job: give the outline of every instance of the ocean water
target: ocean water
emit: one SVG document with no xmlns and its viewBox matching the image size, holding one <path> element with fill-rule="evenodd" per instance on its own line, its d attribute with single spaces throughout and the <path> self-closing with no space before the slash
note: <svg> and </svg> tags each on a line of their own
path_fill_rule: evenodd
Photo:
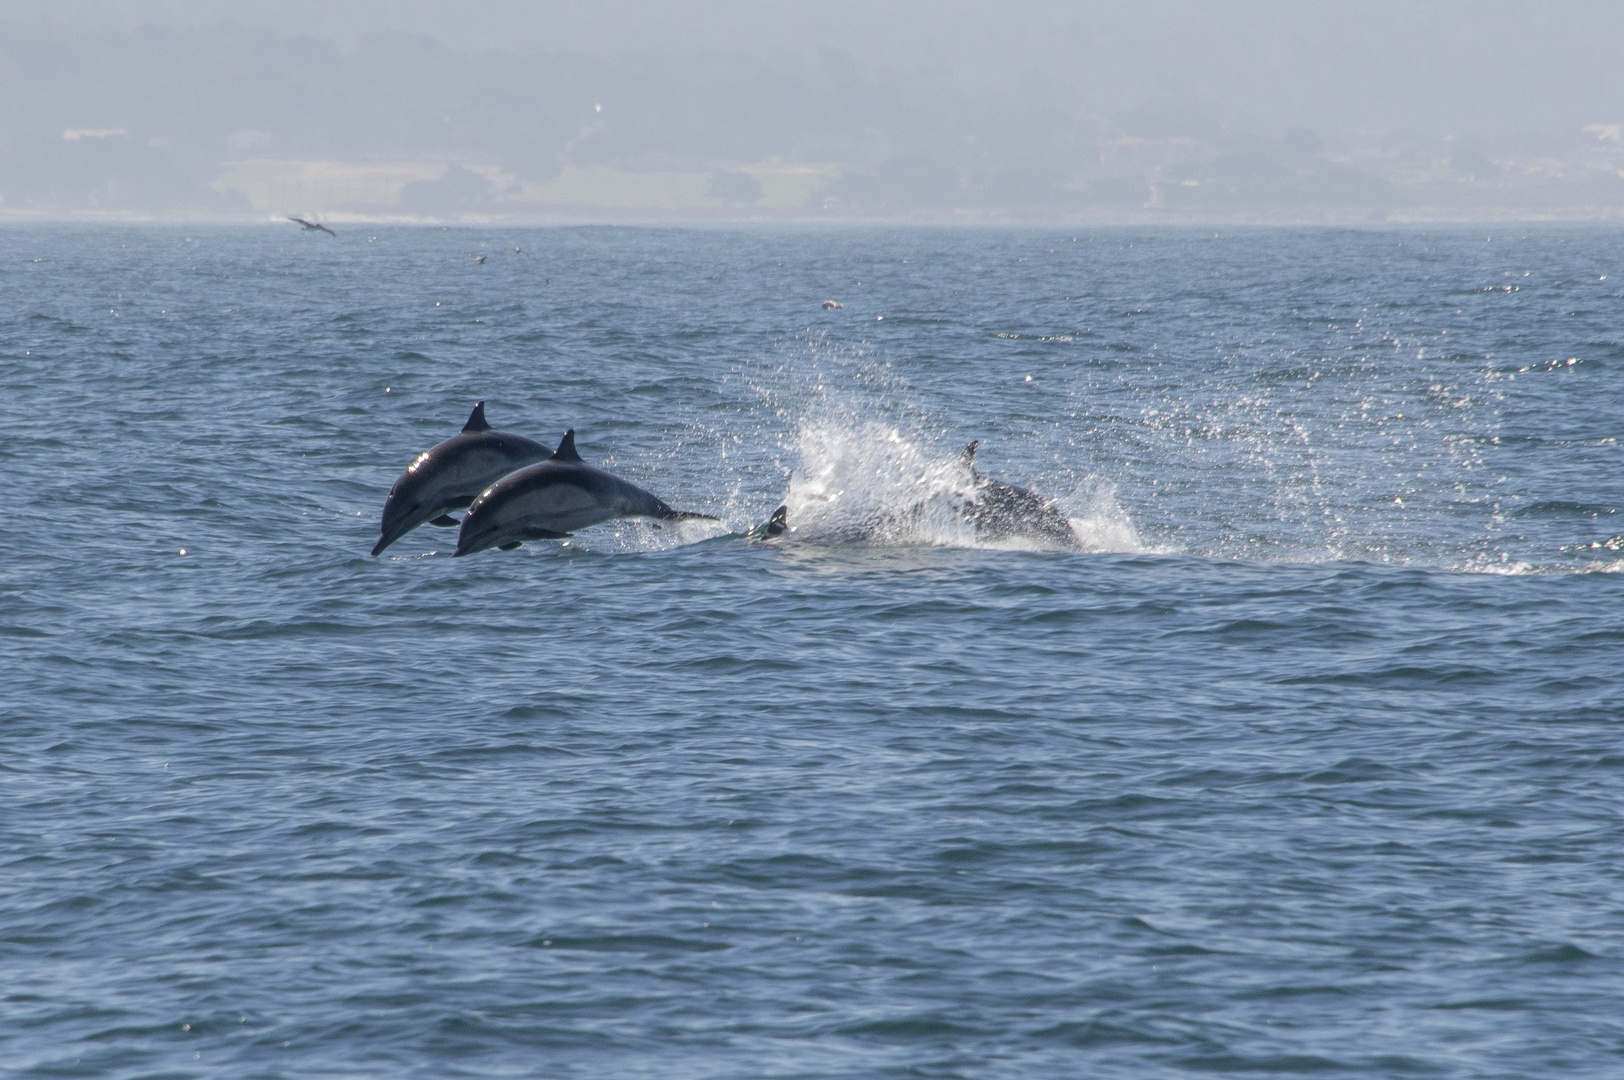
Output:
<svg viewBox="0 0 1624 1080">
<path fill-rule="evenodd" d="M 659 1077 L 1624 1076 L 1624 329 L 1624 229 L 1520 225 L 1426 229 L 507 229 L 102 227 L 36 226 L 0 230 L 0 460 L 14 496 L 0 546 L 0 1074 L 33 1077 Z M 598 525 L 572 539 L 452 559 L 455 531 L 424 527 L 370 559 L 385 492 L 414 454 L 455 433 L 478 399 L 496 426 L 551 443 L 572 427 L 584 457 L 720 523 Z M 940 498 L 970 439 L 981 471 L 1060 499 L 1087 551 L 980 545 Z M 777 542 L 741 538 L 783 502 L 797 532 Z"/>
</svg>

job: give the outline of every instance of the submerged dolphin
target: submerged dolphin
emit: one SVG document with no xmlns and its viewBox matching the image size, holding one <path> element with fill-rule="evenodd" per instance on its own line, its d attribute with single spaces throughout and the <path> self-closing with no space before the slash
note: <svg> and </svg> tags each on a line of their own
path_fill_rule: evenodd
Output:
<svg viewBox="0 0 1624 1080">
<path fill-rule="evenodd" d="M 496 481 L 473 502 L 462 522 L 455 556 L 464 556 L 493 547 L 511 551 L 526 540 L 566 538 L 578 529 L 616 518 L 645 517 L 669 520 L 692 519 L 718 520 L 710 515 L 677 511 L 651 493 L 609 473 L 585 464 L 574 447 L 574 429 L 566 432 L 556 452 L 546 461 L 522 469 Z"/>
<path fill-rule="evenodd" d="M 1076 551 L 1082 546 L 1068 519 L 1052 502 L 1029 489 L 984 476 L 974 469 L 974 455 L 980 441 L 969 443 L 959 462 L 968 471 L 971 483 L 953 502 L 955 510 L 974 527 L 977 540 L 994 542 L 1020 538 L 1040 541 Z M 820 539 L 862 542 L 889 535 L 908 535 L 927 515 L 926 503 L 917 503 L 901 511 L 820 534 Z M 788 524 L 787 504 L 774 510 L 768 521 L 751 529 L 744 537 L 749 540 L 773 540 L 795 530 Z"/>
<path fill-rule="evenodd" d="M 983 476 L 974 469 L 974 455 L 979 444 L 978 440 L 970 443 L 961 456 L 961 463 L 968 468 L 972 482 L 970 497 L 964 504 L 964 515 L 974 525 L 978 539 L 996 541 L 1020 537 L 1041 540 L 1070 548 L 1080 547 L 1079 540 L 1067 517 L 1049 500 L 1026 488 Z"/>
<path fill-rule="evenodd" d="M 541 444 L 515 434 L 490 430 L 482 401 L 477 403 L 460 433 L 418 456 L 391 488 L 382 514 L 381 535 L 371 553 L 374 557 L 412 529 L 425 522 L 442 527 L 454 527 L 461 524 L 447 512 L 468 507 L 480 493 L 501 477 L 525 466 L 547 459 L 551 452 Z"/>
</svg>

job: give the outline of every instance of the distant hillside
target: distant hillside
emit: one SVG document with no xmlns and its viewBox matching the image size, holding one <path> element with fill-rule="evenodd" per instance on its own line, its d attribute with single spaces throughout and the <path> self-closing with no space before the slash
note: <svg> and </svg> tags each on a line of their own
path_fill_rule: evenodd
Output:
<svg viewBox="0 0 1624 1080">
<path fill-rule="evenodd" d="M 323 39 L 231 25 L 89 33 L 0 23 L 0 217 L 118 217 L 257 219 L 289 213 L 372 220 L 1358 220 L 1624 216 L 1624 117 L 1605 112 L 1525 122 L 1513 133 L 1352 128 L 1346 103 L 1326 127 L 1280 126 L 1219 105 L 1201 88 L 1146 89 L 1131 108 L 1086 71 L 1039 64 L 998 79 L 967 80 L 924 66 L 892 66 L 823 47 L 771 55 L 739 49 L 597 56 L 576 52 L 457 50 L 423 37 L 378 34 L 344 47 Z"/>
</svg>

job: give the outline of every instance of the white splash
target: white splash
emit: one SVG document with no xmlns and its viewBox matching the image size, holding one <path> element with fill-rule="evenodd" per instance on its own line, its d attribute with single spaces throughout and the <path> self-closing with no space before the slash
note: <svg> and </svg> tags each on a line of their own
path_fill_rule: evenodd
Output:
<svg viewBox="0 0 1624 1080">
<path fill-rule="evenodd" d="M 794 437 L 795 463 L 784 502 L 795 539 L 815 543 L 867 542 L 872 544 L 994 548 L 1020 550 L 1055 550 L 1055 545 L 1038 538 L 1019 537 L 990 542 L 980 539 L 965 511 L 977 498 L 970 470 L 957 452 L 934 452 L 895 427 L 880 422 L 824 418 L 803 420 Z M 1139 551 L 1146 550 L 1108 485 L 1086 485 L 1060 502 L 1084 551 Z"/>
</svg>

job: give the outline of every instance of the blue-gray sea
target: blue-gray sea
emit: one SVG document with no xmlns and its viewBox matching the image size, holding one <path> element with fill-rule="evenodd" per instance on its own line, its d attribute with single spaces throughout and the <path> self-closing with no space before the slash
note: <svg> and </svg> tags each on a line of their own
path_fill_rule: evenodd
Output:
<svg viewBox="0 0 1624 1080">
<path fill-rule="evenodd" d="M 0 549 L 0 1074 L 32 1077 L 433 1078 L 1593 1077 L 1624 1076 L 1624 281 L 1624 228 L 1541 225 L 1371 229 L 339 228 L 337 236 L 262 227 L 16 225 L 0 231 L 0 461 L 10 498 Z M 424 526 L 372 559 L 385 494 L 414 455 L 455 434 L 480 399 L 494 426 L 552 444 L 570 428 L 585 459 L 721 523 L 606 523 L 561 540 L 452 559 L 456 531 Z M 973 439 L 981 472 L 1060 500 L 1086 551 L 978 541 L 949 515 L 919 515 Z M 782 502 L 799 530 L 769 543 L 742 537 Z M 908 529 L 850 529 L 890 514 Z"/>
</svg>

